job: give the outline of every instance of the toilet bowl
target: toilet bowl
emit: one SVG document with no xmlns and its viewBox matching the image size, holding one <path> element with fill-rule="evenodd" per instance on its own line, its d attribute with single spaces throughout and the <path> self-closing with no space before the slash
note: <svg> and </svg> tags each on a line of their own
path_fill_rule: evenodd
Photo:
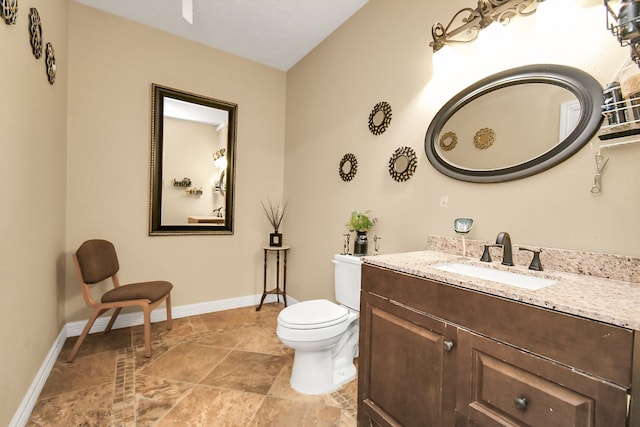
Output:
<svg viewBox="0 0 640 427">
<path fill-rule="evenodd" d="M 336 255 L 333 260 L 336 265 L 335 279 L 336 297 L 343 304 L 337 304 L 325 299 L 309 300 L 292 305 L 282 310 L 278 317 L 276 333 L 283 344 L 295 350 L 293 367 L 290 381 L 291 387 L 300 393 L 314 395 L 331 393 L 356 377 L 356 369 L 352 359 L 358 356 L 359 311 L 360 278 L 361 258 L 347 255 Z"/>
</svg>

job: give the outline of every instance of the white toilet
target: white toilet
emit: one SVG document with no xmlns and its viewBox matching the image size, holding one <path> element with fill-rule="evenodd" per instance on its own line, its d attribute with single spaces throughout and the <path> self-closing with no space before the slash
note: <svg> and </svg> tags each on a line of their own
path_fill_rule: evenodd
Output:
<svg viewBox="0 0 640 427">
<path fill-rule="evenodd" d="M 336 298 L 340 305 L 323 299 L 304 301 L 285 308 L 279 313 L 276 332 L 283 344 L 295 350 L 293 367 L 290 383 L 292 387 L 300 393 L 314 395 L 331 393 L 356 376 L 356 369 L 352 359 L 358 356 L 358 344 L 361 277 L 362 258 L 349 255 L 335 255 L 333 261 L 335 265 L 335 275 L 334 282 Z"/>
</svg>

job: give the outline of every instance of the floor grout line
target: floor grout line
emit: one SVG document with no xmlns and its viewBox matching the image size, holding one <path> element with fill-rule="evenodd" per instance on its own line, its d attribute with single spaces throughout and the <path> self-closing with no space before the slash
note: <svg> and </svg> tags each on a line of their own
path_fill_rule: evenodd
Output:
<svg viewBox="0 0 640 427">
<path fill-rule="evenodd" d="M 135 350 L 132 346 L 116 351 L 116 363 L 114 387 L 113 400 L 111 414 L 111 426 L 135 426 L 136 416 L 135 381 Z"/>
<path fill-rule="evenodd" d="M 348 393 L 341 389 L 340 389 L 335 392 L 331 393 L 331 396 L 342 409 L 352 418 L 356 419 L 357 415 L 357 401 Z"/>
</svg>

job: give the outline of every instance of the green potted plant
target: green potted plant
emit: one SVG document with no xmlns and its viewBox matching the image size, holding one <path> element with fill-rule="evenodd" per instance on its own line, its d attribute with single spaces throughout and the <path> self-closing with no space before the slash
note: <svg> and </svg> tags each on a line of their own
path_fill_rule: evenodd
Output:
<svg viewBox="0 0 640 427">
<path fill-rule="evenodd" d="M 353 211 L 349 220 L 346 226 L 349 227 L 350 231 L 355 231 L 357 235 L 354 244 L 354 256 L 364 256 L 367 254 L 368 246 L 367 232 L 377 223 L 377 219 L 369 210 L 364 212 L 357 211 Z"/>
<path fill-rule="evenodd" d="M 269 222 L 274 227 L 274 232 L 270 234 L 270 240 L 269 242 L 270 246 L 278 247 L 282 247 L 282 234 L 278 231 L 287 212 L 288 206 L 288 201 L 280 199 L 279 201 L 275 202 L 268 199 L 266 205 L 261 200 L 261 204 Z"/>
</svg>

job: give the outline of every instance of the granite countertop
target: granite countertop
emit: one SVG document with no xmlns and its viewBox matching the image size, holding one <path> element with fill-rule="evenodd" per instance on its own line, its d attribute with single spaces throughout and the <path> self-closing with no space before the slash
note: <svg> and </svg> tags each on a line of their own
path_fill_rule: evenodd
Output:
<svg viewBox="0 0 640 427">
<path fill-rule="evenodd" d="M 512 267 L 503 266 L 499 262 L 485 263 L 473 258 L 429 250 L 414 252 L 364 257 L 365 264 L 381 267 L 415 276 L 447 283 L 451 285 L 513 300 L 626 328 L 640 330 L 640 283 L 552 270 L 538 272 L 519 265 Z M 446 262 L 458 262 L 494 268 L 507 271 L 555 280 L 557 283 L 538 290 L 529 290 L 500 283 L 434 269 L 432 265 Z"/>
</svg>

